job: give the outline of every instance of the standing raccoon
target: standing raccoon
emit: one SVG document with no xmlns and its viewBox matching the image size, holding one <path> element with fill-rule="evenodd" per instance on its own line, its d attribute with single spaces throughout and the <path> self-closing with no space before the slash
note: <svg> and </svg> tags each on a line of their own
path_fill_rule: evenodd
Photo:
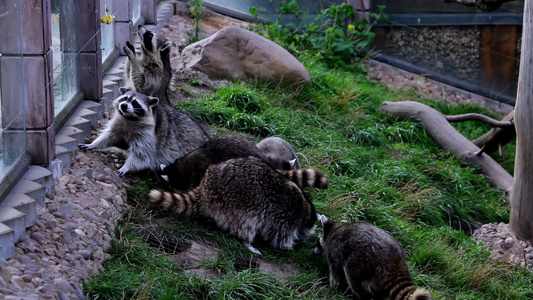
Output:
<svg viewBox="0 0 533 300">
<path fill-rule="evenodd" d="M 279 166 L 288 165 L 289 161 L 280 161 L 280 158 L 271 158 L 266 156 L 250 141 L 240 136 L 233 134 L 221 134 L 212 138 L 201 147 L 190 153 L 185 157 L 177 159 L 174 163 L 163 168 L 162 174 L 167 176 L 170 187 L 180 191 L 185 191 L 198 186 L 206 170 L 212 164 L 216 164 L 231 159 L 251 156 L 259 158 L 274 167 Z M 321 178 L 316 178 L 316 182 L 320 184 L 318 187 L 327 187 L 327 177 L 316 169 L 313 174 Z M 294 173 L 294 181 L 301 186 L 306 185 L 307 178 L 297 177 L 308 173 Z M 314 177 L 311 181 L 315 181 Z"/>
<path fill-rule="evenodd" d="M 170 164 L 177 158 L 182 157 L 204 144 L 210 138 L 202 127 L 186 114 L 165 103 L 159 103 L 159 99 L 120 87 L 121 96 L 113 101 L 114 115 L 97 138 L 90 144 L 81 144 L 80 149 L 98 149 L 110 147 L 116 147 L 127 151 L 126 163 L 116 172 L 122 176 L 131 171 L 137 171 L 145 169 L 150 169 L 159 172 L 161 164 Z"/>
<path fill-rule="evenodd" d="M 170 52 L 171 42 L 140 25 L 138 27 L 138 33 L 140 40 L 142 54 L 140 58 L 137 57 L 135 50 L 132 44 L 128 42 L 123 48 L 128 58 L 124 69 L 128 87 L 135 90 L 140 93 L 159 98 L 161 103 L 171 104 L 168 97 L 167 89 L 171 79 L 172 73 L 170 62 Z"/>
<path fill-rule="evenodd" d="M 278 159 L 274 162 L 276 163 L 275 167 L 279 169 L 291 170 L 292 169 L 300 169 L 300 163 L 296 154 L 292 146 L 285 140 L 279 137 L 269 137 L 264 139 L 257 144 L 257 147 L 268 157 L 272 159 Z"/>
<path fill-rule="evenodd" d="M 317 217 L 314 205 L 308 200 L 299 187 L 262 160 L 255 157 L 248 157 L 228 160 L 219 164 L 210 165 L 207 170 L 199 186 L 185 193 L 170 193 L 156 190 L 152 190 L 149 195 L 149 200 L 153 203 L 161 205 L 167 210 L 188 216 L 198 215 L 213 219 L 218 227 L 237 237 L 252 253 L 261 254 L 251 244 L 257 236 L 270 243 L 271 247 L 283 249 L 291 249 L 297 239 L 305 238 L 315 231 Z"/>
<path fill-rule="evenodd" d="M 403 248 L 389 233 L 373 225 L 366 223 L 333 222 L 322 217 L 323 229 L 314 253 L 325 252 L 329 267 L 330 286 L 338 286 L 343 290 L 350 287 L 355 299 L 374 299 L 409 300 L 428 300 L 432 299 L 429 293 L 423 289 L 417 287 L 412 280 L 404 257 Z"/>
</svg>

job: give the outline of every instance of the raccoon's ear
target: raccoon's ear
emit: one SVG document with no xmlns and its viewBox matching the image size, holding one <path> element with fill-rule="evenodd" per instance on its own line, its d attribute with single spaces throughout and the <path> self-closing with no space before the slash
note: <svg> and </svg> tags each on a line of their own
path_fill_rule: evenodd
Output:
<svg viewBox="0 0 533 300">
<path fill-rule="evenodd" d="M 328 219 L 325 215 L 321 214 L 317 214 L 317 218 L 321 221 L 322 225 L 328 221 Z"/>
<path fill-rule="evenodd" d="M 294 159 L 289 161 L 289 162 L 291 169 L 293 168 L 296 162 L 296 158 Z"/>
<path fill-rule="evenodd" d="M 121 87 L 120 86 L 119 90 L 121 94 L 122 95 L 129 91 L 131 91 L 131 89 L 127 87 L 123 87 L 125 86 Z"/>
<path fill-rule="evenodd" d="M 161 52 L 166 50 L 167 49 L 171 46 L 173 45 L 173 43 L 169 41 L 166 41 L 163 45 L 161 49 L 160 50 Z"/>
<path fill-rule="evenodd" d="M 159 98 L 150 96 L 147 96 L 148 100 L 148 104 L 151 108 L 152 107 L 158 104 L 159 102 Z"/>
</svg>

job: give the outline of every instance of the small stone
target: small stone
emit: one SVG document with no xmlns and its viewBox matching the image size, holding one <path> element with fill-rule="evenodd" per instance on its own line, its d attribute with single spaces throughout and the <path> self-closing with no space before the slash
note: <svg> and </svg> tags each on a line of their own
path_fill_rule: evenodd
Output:
<svg viewBox="0 0 533 300">
<path fill-rule="evenodd" d="M 102 245 L 102 249 L 105 253 L 109 253 L 111 251 L 112 247 L 111 243 L 108 243 L 110 242 L 104 240 Z"/>
<path fill-rule="evenodd" d="M 45 239 L 45 235 L 39 232 L 32 232 L 30 235 L 31 238 L 36 241 L 40 243 L 41 245 L 42 243 Z"/>
<path fill-rule="evenodd" d="M 89 259 L 91 256 L 91 252 L 88 250 L 82 249 L 84 250 L 79 250 L 78 253 L 79 254 L 85 259 Z"/>
<path fill-rule="evenodd" d="M 85 175 L 88 179 L 92 181 L 93 177 L 93 170 L 90 168 L 86 168 L 85 171 Z"/>
<path fill-rule="evenodd" d="M 513 245 L 514 244 L 505 242 L 501 244 L 500 247 L 504 250 L 510 250 L 508 249 L 512 248 Z"/>
<path fill-rule="evenodd" d="M 31 282 L 33 278 L 31 274 L 25 274 L 22 276 L 22 280 L 27 283 Z"/>
</svg>

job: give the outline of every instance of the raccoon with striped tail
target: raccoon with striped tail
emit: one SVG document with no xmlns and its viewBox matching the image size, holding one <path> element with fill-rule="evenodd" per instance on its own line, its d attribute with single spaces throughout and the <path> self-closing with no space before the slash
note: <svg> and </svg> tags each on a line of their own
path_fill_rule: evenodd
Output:
<svg viewBox="0 0 533 300">
<path fill-rule="evenodd" d="M 259 142 L 256 146 L 268 157 L 276 160 L 274 161 L 276 169 L 280 169 L 291 170 L 300 169 L 300 163 L 298 158 L 293 148 L 290 143 L 283 139 L 279 137 L 267 137 Z"/>
<path fill-rule="evenodd" d="M 122 95 L 113 101 L 114 113 L 111 119 L 105 126 L 99 135 L 91 144 L 79 144 L 80 149 L 101 149 L 109 147 L 117 147 L 127 152 L 125 164 L 116 172 L 121 176 L 131 171 L 138 171 L 149 168 L 159 174 L 160 164 L 170 164 L 177 158 L 182 157 L 206 143 L 209 137 L 203 128 L 193 119 L 181 111 L 165 103 L 159 103 L 159 99 L 136 92 L 123 87 L 119 89 Z"/>
<path fill-rule="evenodd" d="M 416 286 L 411 277 L 404 257 L 403 248 L 389 233 L 371 224 L 362 222 L 358 223 L 336 222 L 329 220 L 323 216 L 319 216 L 324 228 L 319 238 L 315 254 L 324 252 L 328 261 L 330 285 L 337 286 L 343 290 L 349 287 L 353 294 L 354 298 L 363 300 L 370 299 L 379 300 L 383 299 L 400 300 L 431 300 L 432 298 L 428 292 Z"/>
<path fill-rule="evenodd" d="M 143 94 L 159 98 L 161 103 L 170 104 L 167 91 L 171 79 L 172 73 L 170 62 L 170 49 L 172 43 L 159 35 L 139 24 L 138 29 L 138 35 L 140 39 L 141 49 L 141 56 L 137 57 L 135 49 L 131 43 L 127 42 L 123 49 L 128 58 L 125 64 L 124 70 L 127 81 L 126 86 Z"/>
<path fill-rule="evenodd" d="M 315 207 L 298 186 L 258 157 L 248 157 L 228 160 L 208 167 L 199 186 L 187 192 L 181 193 L 172 193 L 156 190 L 152 190 L 149 195 L 150 202 L 160 205 L 167 210 L 188 216 L 202 216 L 214 220 L 218 227 L 234 235 L 253 253 L 260 254 L 258 250 L 251 245 L 256 237 L 260 237 L 274 248 L 291 249 L 298 239 L 302 239 L 314 233 L 317 217 Z"/>
<path fill-rule="evenodd" d="M 283 159 L 276 157 L 268 157 L 250 141 L 243 137 L 233 134 L 220 134 L 213 137 L 201 147 L 195 150 L 184 157 L 176 160 L 173 164 L 166 166 L 162 166 L 162 176 L 169 182 L 169 186 L 174 189 L 180 191 L 185 191 L 198 186 L 206 170 L 212 164 L 216 164 L 231 159 L 252 156 L 257 157 L 274 167 L 280 167 L 284 169 L 282 165 L 289 165 L 289 161 L 280 161 Z M 296 183 L 302 188 L 308 185 L 307 180 L 311 181 L 314 187 L 322 188 L 326 188 L 328 183 L 325 175 L 317 169 L 312 172 L 297 172 L 289 173 L 291 178 Z M 306 178 L 307 175 L 316 176 L 312 178 Z"/>
</svg>

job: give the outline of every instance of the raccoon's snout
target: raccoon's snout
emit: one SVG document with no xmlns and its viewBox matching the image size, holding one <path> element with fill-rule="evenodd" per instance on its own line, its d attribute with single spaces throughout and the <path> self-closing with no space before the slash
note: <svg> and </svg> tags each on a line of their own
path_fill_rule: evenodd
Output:
<svg viewBox="0 0 533 300">
<path fill-rule="evenodd" d="M 124 113 L 128 111 L 128 104 L 126 103 L 121 103 L 119 109 L 120 107 L 120 111 Z"/>
</svg>

